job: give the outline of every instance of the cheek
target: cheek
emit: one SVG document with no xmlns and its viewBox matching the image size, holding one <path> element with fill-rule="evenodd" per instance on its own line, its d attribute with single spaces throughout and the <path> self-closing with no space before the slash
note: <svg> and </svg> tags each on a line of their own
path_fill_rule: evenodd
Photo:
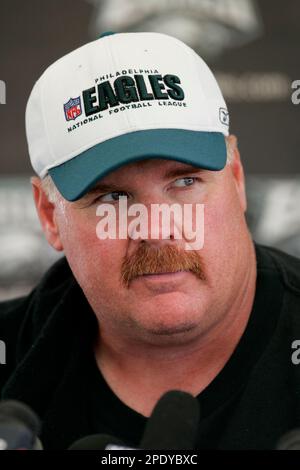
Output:
<svg viewBox="0 0 300 470">
<path fill-rule="evenodd" d="M 208 243 L 210 239 L 215 240 L 219 240 L 219 243 L 226 242 L 231 239 L 236 237 L 241 227 L 241 223 L 244 219 L 244 215 L 242 211 L 238 200 L 236 196 L 232 191 L 229 191 L 225 194 L 216 194 L 214 198 L 205 205 L 205 232 Z"/>
<path fill-rule="evenodd" d="M 97 237 L 96 230 L 97 222 L 100 220 L 95 216 L 93 217 L 75 213 L 70 214 L 64 214 L 64 218 L 59 221 L 59 227 L 61 239 L 64 247 L 64 251 L 74 275 L 81 286 L 85 290 L 97 285 L 99 289 L 103 289 L 112 283 L 116 284 L 119 278 L 120 268 L 125 251 L 124 240 L 101 240 Z"/>
<path fill-rule="evenodd" d="M 236 270 L 239 263 L 239 258 L 241 255 L 248 237 L 248 231 L 243 211 L 242 209 L 234 187 L 229 186 L 220 191 L 215 192 L 211 198 L 208 198 L 205 207 L 204 238 L 204 246 L 202 250 L 206 266 L 213 276 L 218 276 L 218 274 L 224 278 L 224 274 L 230 276 Z"/>
<path fill-rule="evenodd" d="M 78 214 L 71 211 L 70 212 L 66 211 L 65 213 L 59 215 L 58 221 L 60 236 L 64 247 L 65 255 L 74 258 L 82 255 L 86 256 L 91 252 L 90 248 L 95 247 L 98 240 L 96 236 L 96 222 L 95 218 L 87 217 L 80 213 Z"/>
</svg>

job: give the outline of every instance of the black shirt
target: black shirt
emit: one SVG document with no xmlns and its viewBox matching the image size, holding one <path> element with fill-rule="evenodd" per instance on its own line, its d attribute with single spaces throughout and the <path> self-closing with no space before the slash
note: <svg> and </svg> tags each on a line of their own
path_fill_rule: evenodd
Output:
<svg viewBox="0 0 300 470">
<path fill-rule="evenodd" d="M 263 353 L 275 330 L 282 306 L 283 296 L 283 286 L 278 272 L 270 267 L 265 266 L 258 269 L 256 292 L 252 311 L 246 328 L 236 348 L 225 366 L 212 382 L 197 396 L 200 404 L 201 413 L 197 449 L 215 449 L 219 447 L 222 436 L 226 431 L 227 422 L 233 415 L 240 397 L 251 375 L 251 371 Z M 106 382 L 98 368 L 92 352 L 87 363 L 87 400 L 90 425 L 93 433 L 105 433 L 119 438 L 128 445 L 138 446 L 148 419 L 126 405 L 115 395 Z"/>
<path fill-rule="evenodd" d="M 11 301 L 0 303 L 0 338 L 7 346 L 7 364 L 0 367 L 0 394 L 2 399 L 16 399 L 29 405 L 42 419 L 41 440 L 45 449 L 65 449 L 82 437 L 95 433 L 103 433 L 118 437 L 126 443 L 136 446 L 140 441 L 147 419 L 123 404 L 108 387 L 97 368 L 92 352 L 93 339 L 98 329 L 96 318 L 72 273 L 65 258 L 53 265 L 29 296 Z M 255 245 L 258 264 L 258 277 L 254 306 L 246 329 L 236 349 L 223 369 L 212 382 L 198 397 L 202 413 L 198 436 L 198 448 L 241 449 L 273 449 L 280 437 L 291 429 L 300 427 L 300 367 L 292 363 L 292 343 L 300 338 L 300 260 L 273 248 Z"/>
</svg>

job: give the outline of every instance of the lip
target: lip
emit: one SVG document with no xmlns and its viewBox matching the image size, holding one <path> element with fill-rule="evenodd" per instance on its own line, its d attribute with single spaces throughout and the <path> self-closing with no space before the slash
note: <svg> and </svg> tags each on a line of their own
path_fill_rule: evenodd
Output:
<svg viewBox="0 0 300 470">
<path fill-rule="evenodd" d="M 145 288 L 153 294 L 156 295 L 169 293 L 182 290 L 183 286 L 186 286 L 191 280 L 191 275 L 194 274 L 190 271 L 179 271 L 173 272 L 140 275 L 132 281 L 132 287 L 144 289 Z"/>
<path fill-rule="evenodd" d="M 174 272 L 158 273 L 152 274 L 148 274 L 142 275 L 138 277 L 139 279 L 144 280 L 142 279 L 152 282 L 168 282 L 176 280 L 180 280 L 181 278 L 190 273 L 190 271 L 178 271 Z"/>
</svg>

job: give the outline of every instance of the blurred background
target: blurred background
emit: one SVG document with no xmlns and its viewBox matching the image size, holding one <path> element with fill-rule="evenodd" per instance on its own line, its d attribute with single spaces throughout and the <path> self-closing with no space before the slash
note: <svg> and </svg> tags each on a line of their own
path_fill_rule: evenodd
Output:
<svg viewBox="0 0 300 470">
<path fill-rule="evenodd" d="M 231 132 L 238 136 L 240 149 L 247 177 L 248 209 L 247 217 L 255 241 L 274 246 L 300 257 L 300 106 L 292 103 L 292 82 L 300 79 L 300 0 L 188 0 L 0 0 L 0 80 L 6 84 L 6 93 L 0 100 L 0 300 L 25 294 L 37 283 L 41 276 L 59 255 L 48 246 L 41 231 L 33 203 L 29 179 L 32 174 L 25 139 L 24 116 L 26 101 L 34 83 L 49 64 L 73 49 L 98 37 L 102 31 L 158 31 L 176 36 L 190 45 L 201 54 L 216 75 L 229 108 L 231 119 Z"/>
</svg>

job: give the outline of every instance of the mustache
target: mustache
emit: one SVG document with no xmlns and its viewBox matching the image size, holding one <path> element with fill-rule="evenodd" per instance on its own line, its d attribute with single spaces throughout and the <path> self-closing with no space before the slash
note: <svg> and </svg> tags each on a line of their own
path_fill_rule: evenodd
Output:
<svg viewBox="0 0 300 470">
<path fill-rule="evenodd" d="M 121 282 L 128 288 L 131 281 L 140 275 L 151 274 L 155 274 L 167 272 L 190 271 L 196 275 L 200 280 L 206 280 L 204 264 L 202 258 L 197 251 L 189 250 L 183 250 L 177 246 L 165 245 L 159 248 L 150 245 L 146 243 L 142 243 L 131 257 L 127 257 L 122 261 L 121 276 Z"/>
</svg>

